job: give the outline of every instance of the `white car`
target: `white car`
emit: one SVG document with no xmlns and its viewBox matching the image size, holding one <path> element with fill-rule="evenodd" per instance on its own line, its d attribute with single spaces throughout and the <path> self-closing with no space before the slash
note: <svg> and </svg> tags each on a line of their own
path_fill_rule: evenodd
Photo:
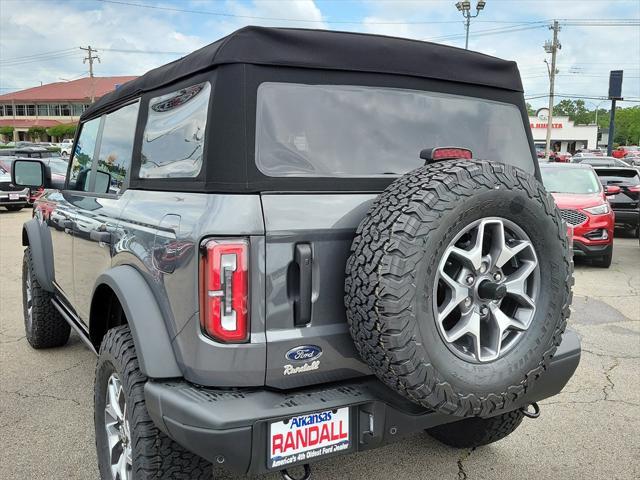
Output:
<svg viewBox="0 0 640 480">
<path fill-rule="evenodd" d="M 59 143 L 60 151 L 60 155 L 65 158 L 69 157 L 71 153 L 73 145 L 73 139 L 64 139 Z"/>
</svg>

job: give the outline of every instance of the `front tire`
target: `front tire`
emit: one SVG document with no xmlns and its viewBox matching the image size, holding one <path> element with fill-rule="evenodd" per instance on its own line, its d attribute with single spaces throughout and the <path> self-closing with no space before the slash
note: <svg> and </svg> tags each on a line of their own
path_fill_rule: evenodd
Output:
<svg viewBox="0 0 640 480">
<path fill-rule="evenodd" d="M 24 207 L 21 205 L 6 205 L 5 207 L 8 211 L 15 212 L 22 210 Z"/>
<path fill-rule="evenodd" d="M 100 476 L 101 480 L 194 479 L 212 479 L 212 466 L 202 458 L 187 451 L 168 437 L 155 426 L 146 408 L 143 388 L 148 379 L 140 370 L 134 343 L 129 327 L 125 325 L 109 330 L 102 343 L 96 368 L 94 392 L 94 411 L 96 446 Z"/>
<path fill-rule="evenodd" d="M 59 347 L 66 344 L 70 335 L 70 326 L 52 304 L 53 294 L 43 289 L 39 283 L 34 273 L 34 263 L 31 248 L 27 247 L 24 252 L 23 263 L 23 307 L 25 326 L 25 334 L 30 346 L 36 349 Z"/>
<path fill-rule="evenodd" d="M 475 417 L 452 423 L 438 426 L 427 430 L 427 433 L 437 440 L 446 445 L 456 448 L 473 448 L 485 445 L 501 440 L 516 430 L 521 423 L 524 415 L 520 410 L 517 410 L 489 418 L 481 418 Z"/>
</svg>

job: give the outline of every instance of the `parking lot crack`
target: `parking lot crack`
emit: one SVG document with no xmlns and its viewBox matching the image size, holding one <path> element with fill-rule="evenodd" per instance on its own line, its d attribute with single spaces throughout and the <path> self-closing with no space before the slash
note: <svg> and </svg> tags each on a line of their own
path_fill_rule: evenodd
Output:
<svg viewBox="0 0 640 480">
<path fill-rule="evenodd" d="M 10 394 L 15 395 L 19 397 L 28 399 L 33 398 L 46 398 L 53 399 L 59 401 L 68 401 L 80 406 L 80 402 L 74 399 L 70 398 L 60 397 L 53 395 L 40 392 L 29 394 L 19 391 L 12 391 L 0 390 L 0 394 Z"/>
<path fill-rule="evenodd" d="M 464 467 L 463 463 L 466 459 L 470 458 L 469 457 L 475 449 L 475 447 L 470 449 L 463 454 L 461 456 L 458 460 L 457 462 L 458 470 L 458 480 L 466 480 L 468 479 L 468 475 Z"/>
<path fill-rule="evenodd" d="M 612 371 L 619 366 L 619 360 L 614 357 L 611 365 L 607 368 L 604 371 L 605 378 L 607 382 L 607 385 L 603 386 L 602 390 L 604 397 L 605 401 L 609 400 L 609 396 L 612 392 L 615 387 L 615 383 L 613 381 L 611 377 Z"/>
</svg>

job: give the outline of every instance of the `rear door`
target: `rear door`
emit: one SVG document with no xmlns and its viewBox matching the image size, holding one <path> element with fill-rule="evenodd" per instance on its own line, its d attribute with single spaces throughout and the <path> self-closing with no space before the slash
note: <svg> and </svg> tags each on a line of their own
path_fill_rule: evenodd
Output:
<svg viewBox="0 0 640 480">
<path fill-rule="evenodd" d="M 356 229 L 376 195 L 368 194 L 263 194 L 262 198 L 266 235 L 266 268 L 267 362 L 266 385 L 284 388 L 338 380 L 370 373 L 358 356 L 348 330 L 343 302 L 345 269 L 350 247 Z"/>
</svg>

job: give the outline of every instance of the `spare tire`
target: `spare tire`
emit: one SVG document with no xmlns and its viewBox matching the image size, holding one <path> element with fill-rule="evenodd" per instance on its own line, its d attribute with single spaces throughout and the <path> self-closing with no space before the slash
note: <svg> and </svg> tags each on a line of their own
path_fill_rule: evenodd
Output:
<svg viewBox="0 0 640 480">
<path fill-rule="evenodd" d="M 357 231 L 346 268 L 345 301 L 349 327 L 359 353 L 376 375 L 391 388 L 424 407 L 455 416 L 489 416 L 497 410 L 515 408 L 520 397 L 543 374 L 561 339 L 569 315 L 573 266 L 565 227 L 551 197 L 534 176 L 509 165 L 475 160 L 458 160 L 433 163 L 417 169 L 396 180 L 376 199 Z"/>
</svg>

